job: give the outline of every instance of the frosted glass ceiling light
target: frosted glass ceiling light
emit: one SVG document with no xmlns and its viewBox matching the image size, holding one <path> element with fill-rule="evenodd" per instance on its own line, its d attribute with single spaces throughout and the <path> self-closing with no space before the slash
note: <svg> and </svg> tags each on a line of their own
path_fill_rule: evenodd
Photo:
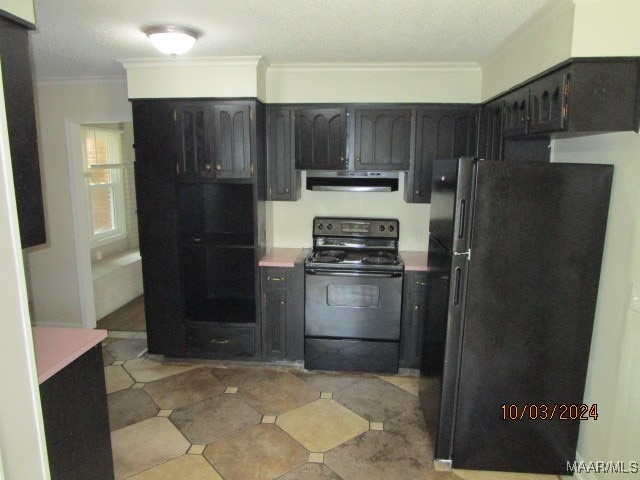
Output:
<svg viewBox="0 0 640 480">
<path fill-rule="evenodd" d="M 173 56 L 185 53 L 191 49 L 195 42 L 201 34 L 195 30 L 189 28 L 170 26 L 154 26 L 144 30 L 154 46 L 162 53 L 169 54 Z"/>
</svg>

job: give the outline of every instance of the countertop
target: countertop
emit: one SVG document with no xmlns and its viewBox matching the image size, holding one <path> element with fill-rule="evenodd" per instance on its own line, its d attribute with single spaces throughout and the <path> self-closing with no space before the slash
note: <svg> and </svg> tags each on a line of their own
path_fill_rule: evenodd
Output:
<svg viewBox="0 0 640 480">
<path fill-rule="evenodd" d="M 427 256 L 427 251 L 399 251 L 400 254 L 403 260 L 405 267 L 405 271 L 428 271 Z"/>
<path fill-rule="evenodd" d="M 37 370 L 39 384 L 41 384 L 92 348 L 106 338 L 107 330 L 66 328 L 32 327 Z"/>
<path fill-rule="evenodd" d="M 303 249 L 301 248 L 271 248 L 273 249 L 268 249 L 264 257 L 259 262 L 259 266 L 293 268 Z"/>
</svg>

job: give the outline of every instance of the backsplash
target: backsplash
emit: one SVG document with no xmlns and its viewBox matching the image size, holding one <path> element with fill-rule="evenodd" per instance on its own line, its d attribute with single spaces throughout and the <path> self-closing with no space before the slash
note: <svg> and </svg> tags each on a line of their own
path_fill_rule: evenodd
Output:
<svg viewBox="0 0 640 480">
<path fill-rule="evenodd" d="M 400 175 L 399 191 L 370 193 L 364 192 L 320 192 L 303 189 L 301 199 L 295 202 L 267 202 L 268 222 L 267 226 L 268 238 L 268 246 L 289 248 L 310 247 L 312 242 L 312 221 L 315 216 L 347 216 L 389 218 L 397 218 L 400 223 L 400 235 L 399 242 L 401 250 L 409 250 L 426 251 L 428 244 L 428 232 L 430 204 L 412 204 L 404 202 L 404 175 Z M 305 184 L 305 172 L 303 172 L 303 187 Z"/>
</svg>

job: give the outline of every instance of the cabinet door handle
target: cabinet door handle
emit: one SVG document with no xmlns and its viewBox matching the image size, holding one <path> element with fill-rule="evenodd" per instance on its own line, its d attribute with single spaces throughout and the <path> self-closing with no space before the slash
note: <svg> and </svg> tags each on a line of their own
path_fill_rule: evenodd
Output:
<svg viewBox="0 0 640 480">
<path fill-rule="evenodd" d="M 417 281 L 416 282 L 417 285 L 426 286 L 427 284 L 427 282 Z"/>
<path fill-rule="evenodd" d="M 211 169 L 211 165 L 207 163 L 207 164 L 204 165 L 205 170 L 210 171 Z"/>
<path fill-rule="evenodd" d="M 223 167 L 219 164 L 216 165 L 216 170 L 220 171 L 222 168 Z"/>
<path fill-rule="evenodd" d="M 284 278 L 282 277 L 274 277 L 268 276 L 267 279 L 269 281 L 284 281 Z"/>
<path fill-rule="evenodd" d="M 228 344 L 232 341 L 228 338 L 223 338 L 225 339 L 213 339 L 212 338 L 211 343 L 216 344 L 225 345 L 223 344 Z"/>
</svg>

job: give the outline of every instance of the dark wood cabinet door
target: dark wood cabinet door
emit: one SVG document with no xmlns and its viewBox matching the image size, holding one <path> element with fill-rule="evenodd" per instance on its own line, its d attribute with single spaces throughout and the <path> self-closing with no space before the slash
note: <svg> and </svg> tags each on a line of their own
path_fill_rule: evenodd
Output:
<svg viewBox="0 0 640 480">
<path fill-rule="evenodd" d="M 300 172 L 295 170 L 294 159 L 295 152 L 294 133 L 294 113 L 292 109 L 286 108 L 269 108 L 267 114 L 267 199 L 286 201 L 299 199 L 301 193 Z"/>
<path fill-rule="evenodd" d="M 251 161 L 251 137 L 250 133 L 251 109 L 249 105 L 215 103 L 212 110 L 213 114 L 215 153 L 215 177 L 221 179 L 234 179 L 251 178 L 252 174 Z"/>
<path fill-rule="evenodd" d="M 264 297 L 264 301 L 263 305 L 264 311 L 264 334 L 265 344 L 264 357 L 270 359 L 285 359 L 286 353 L 286 333 L 287 311 L 287 291 L 284 289 L 266 289 L 263 293 Z"/>
<path fill-rule="evenodd" d="M 355 109 L 355 143 L 354 152 L 356 169 L 371 170 L 408 170 L 410 162 L 411 126 L 412 110 L 408 108 L 404 109 Z"/>
<path fill-rule="evenodd" d="M 210 141 L 209 114 L 209 102 L 198 102 L 180 101 L 174 103 L 177 141 L 178 169 L 179 174 L 186 174 L 209 175 L 212 169 L 209 148 Z"/>
<path fill-rule="evenodd" d="M 37 138 L 35 108 L 31 67 L 31 56 L 29 46 L 28 29 L 8 19 L 0 17 L 0 56 L 8 132 L 19 226 L 22 249 L 46 243 L 46 231 Z"/>
<path fill-rule="evenodd" d="M 180 356 L 184 355 L 184 303 L 181 291 L 178 244 L 178 200 L 177 196 L 175 156 L 176 146 L 172 103 L 167 100 L 136 100 L 132 102 L 135 145 L 135 176 L 140 248 L 142 261 L 146 322 L 149 353 Z"/>
<path fill-rule="evenodd" d="M 495 161 L 502 160 L 503 143 L 502 138 L 503 108 L 503 101 L 499 100 L 482 107 L 480 123 L 478 149 L 478 157 Z"/>
<path fill-rule="evenodd" d="M 529 92 L 530 98 L 530 105 L 528 133 L 537 133 L 561 131 L 565 128 L 565 124 L 567 112 L 566 103 L 569 84 L 569 75 L 566 69 L 546 76 L 538 80 L 531 84 Z"/>
<path fill-rule="evenodd" d="M 295 119 L 296 169 L 320 169 L 339 170 L 347 168 L 346 149 L 346 110 L 342 108 L 311 108 L 296 110 Z"/>
<path fill-rule="evenodd" d="M 527 86 L 504 97 L 503 118 L 503 138 L 523 135 L 528 132 L 529 98 L 529 90 Z"/>
<path fill-rule="evenodd" d="M 428 293 L 427 274 L 422 272 L 415 272 L 411 271 L 406 273 L 403 291 L 403 311 L 401 327 L 401 334 L 399 360 L 400 366 L 404 368 L 419 368 L 421 365 L 423 338 L 424 328 L 427 312 L 427 295 Z"/>
<path fill-rule="evenodd" d="M 411 166 L 408 176 L 405 192 L 405 199 L 412 203 L 429 203 L 431 196 L 431 187 L 433 163 L 434 159 L 453 158 L 474 155 L 476 147 L 476 136 L 478 116 L 478 107 L 467 105 L 457 107 L 444 107 L 440 106 L 419 108 L 416 113 L 415 160 Z"/>
</svg>

